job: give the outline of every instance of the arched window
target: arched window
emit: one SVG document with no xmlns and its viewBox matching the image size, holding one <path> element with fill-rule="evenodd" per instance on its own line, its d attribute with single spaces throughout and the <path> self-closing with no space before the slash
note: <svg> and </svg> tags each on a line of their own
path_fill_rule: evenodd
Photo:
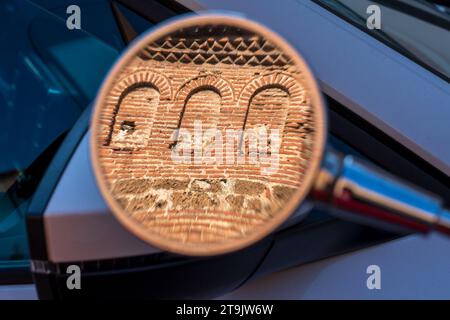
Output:
<svg viewBox="0 0 450 320">
<path fill-rule="evenodd" d="M 270 86 L 263 87 L 256 91 L 250 100 L 248 107 L 247 115 L 242 129 L 245 129 L 255 128 L 259 126 L 264 126 L 267 130 L 276 129 L 280 130 L 280 134 L 284 127 L 286 121 L 287 111 L 289 106 L 290 100 L 289 94 L 285 88 L 273 85 L 268 85 Z"/>
<path fill-rule="evenodd" d="M 194 130 L 201 130 L 203 135 L 201 143 L 201 149 L 196 152 L 199 152 L 206 150 L 210 150 L 215 140 L 214 129 L 219 128 L 222 115 L 222 107 L 230 108 L 234 100 L 234 94 L 232 89 L 228 82 L 216 75 L 206 74 L 191 79 L 183 84 L 177 93 L 175 107 L 179 115 L 178 129 L 183 131 L 188 130 L 193 137 L 195 134 Z M 178 145 L 178 136 L 176 136 L 174 145 Z M 209 156 L 214 157 L 214 151 L 210 151 L 213 153 L 207 153 Z M 213 158 L 209 158 L 205 161 L 212 161 Z M 196 150 L 194 144 L 194 151 Z"/>
<path fill-rule="evenodd" d="M 186 99 L 183 113 L 180 122 L 180 128 L 184 128 L 190 130 L 194 130 L 194 121 L 201 121 L 203 131 L 211 128 L 215 128 L 217 124 L 221 106 L 221 96 L 215 89 L 207 87 L 200 87 L 193 91 Z"/>
<path fill-rule="evenodd" d="M 151 129 L 159 102 L 159 91 L 150 84 L 143 83 L 139 83 L 133 85 L 125 90 L 121 96 L 118 103 L 116 114 L 114 118 L 110 139 L 110 146 L 119 149 L 134 149 L 144 147 L 150 134 Z"/>
<path fill-rule="evenodd" d="M 168 79 L 160 74 L 146 69 L 142 69 L 131 73 L 116 83 L 111 93 L 108 104 L 112 106 L 110 115 L 111 119 L 108 127 L 104 145 L 116 150 L 135 150 L 146 146 L 150 135 L 160 101 L 169 101 L 172 96 L 172 92 L 170 83 Z"/>
<path fill-rule="evenodd" d="M 240 145 L 239 149 L 242 154 L 250 155 L 252 159 L 259 156 L 261 161 L 261 156 L 268 155 L 274 150 L 282 157 L 281 162 L 289 154 L 296 152 L 300 152 L 298 140 L 301 139 L 302 124 L 304 123 L 304 110 L 307 106 L 305 99 L 303 85 L 288 74 L 279 72 L 275 72 L 253 78 L 244 88 L 240 95 L 238 105 L 240 109 L 244 108 L 246 110 L 244 120 L 242 125 L 243 133 L 241 137 Z M 272 138 L 278 137 L 278 141 L 272 141 Z"/>
</svg>

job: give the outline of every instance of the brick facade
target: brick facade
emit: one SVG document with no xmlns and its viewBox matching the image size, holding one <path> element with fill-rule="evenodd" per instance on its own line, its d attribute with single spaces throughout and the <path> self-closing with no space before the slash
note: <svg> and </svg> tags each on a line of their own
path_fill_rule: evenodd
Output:
<svg viewBox="0 0 450 320">
<path fill-rule="evenodd" d="M 270 43 L 256 35 L 237 30 L 229 30 L 224 37 L 213 36 L 214 30 L 191 30 L 187 29 L 150 44 L 122 73 L 104 104 L 100 119 L 102 128 L 98 136 L 102 169 L 115 197 L 129 214 L 153 230 L 172 239 L 180 239 L 186 243 L 219 242 L 230 237 L 239 237 L 253 230 L 276 213 L 300 184 L 310 158 L 314 131 L 311 127 L 313 117 L 308 96 L 301 81 L 301 76 L 289 60 Z M 182 128 L 193 132 L 195 120 L 201 120 L 203 130 L 214 128 L 224 132 L 228 129 L 241 130 L 263 126 L 268 129 L 278 129 L 281 133 L 278 170 L 270 175 L 261 174 L 261 164 L 246 163 L 236 164 L 175 163 L 170 156 L 176 144 L 172 139 L 175 130 Z M 244 138 L 244 154 L 247 158 L 250 152 Z M 234 156 L 238 156 L 238 138 Z"/>
</svg>

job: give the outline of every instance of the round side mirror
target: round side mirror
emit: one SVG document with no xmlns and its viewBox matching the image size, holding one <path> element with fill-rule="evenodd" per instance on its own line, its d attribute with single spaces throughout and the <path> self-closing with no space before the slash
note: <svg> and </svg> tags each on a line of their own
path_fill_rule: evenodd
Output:
<svg viewBox="0 0 450 320">
<path fill-rule="evenodd" d="M 232 16 L 206 14 L 179 18 L 147 32 L 131 45 L 109 73 L 96 99 L 91 131 L 92 160 L 100 190 L 119 221 L 134 234 L 155 246 L 177 253 L 189 255 L 215 255 L 241 249 L 261 239 L 276 229 L 309 197 L 319 202 L 368 222 L 374 220 L 426 232 L 438 225 L 440 229 L 448 230 L 446 215 L 437 201 L 360 162 L 325 149 L 327 131 L 325 105 L 315 78 L 302 56 L 280 36 L 258 23 Z"/>
</svg>

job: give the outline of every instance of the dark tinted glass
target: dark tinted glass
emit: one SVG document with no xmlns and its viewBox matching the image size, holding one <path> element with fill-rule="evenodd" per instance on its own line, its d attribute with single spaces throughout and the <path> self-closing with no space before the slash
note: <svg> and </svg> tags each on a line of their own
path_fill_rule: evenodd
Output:
<svg viewBox="0 0 450 320">
<path fill-rule="evenodd" d="M 17 0 L 5 0 L 0 3 L 0 40 L 2 47 L 0 56 L 0 268 L 7 268 L 9 263 L 16 265 L 18 261 L 26 261 L 28 257 L 27 243 L 24 216 L 32 196 L 51 160 L 66 134 L 95 95 L 101 81 L 117 55 L 117 51 L 112 46 L 83 30 L 68 30 L 65 20 L 40 5 L 29 1 Z M 53 1 L 55 5 L 61 2 Z M 114 38 L 109 39 L 112 43 Z"/>
</svg>

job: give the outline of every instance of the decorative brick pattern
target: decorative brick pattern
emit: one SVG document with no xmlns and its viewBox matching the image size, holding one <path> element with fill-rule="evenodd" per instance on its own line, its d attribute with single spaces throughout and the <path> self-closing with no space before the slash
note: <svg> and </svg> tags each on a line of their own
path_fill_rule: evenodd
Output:
<svg viewBox="0 0 450 320">
<path fill-rule="evenodd" d="M 231 31 L 228 26 L 212 25 L 196 31 L 196 28 L 189 28 L 184 30 L 180 30 L 178 34 L 164 38 L 147 46 L 140 56 L 143 60 L 166 61 L 173 63 L 202 65 L 207 64 L 214 65 L 219 64 L 244 66 L 283 67 L 288 64 L 290 59 L 268 41 L 258 35 L 252 34 L 245 31 L 236 29 Z M 227 34 L 219 37 L 213 36 L 222 33 L 224 29 L 227 29 Z"/>
<path fill-rule="evenodd" d="M 98 135 L 102 168 L 115 197 L 129 215 L 151 230 L 167 237 L 192 244 L 209 242 L 216 243 L 253 232 L 282 207 L 300 184 L 310 159 L 314 132 L 312 128 L 313 116 L 308 95 L 301 81 L 301 75 L 289 59 L 267 40 L 239 29 L 227 31 L 225 36 L 215 36 L 215 32 L 224 26 L 213 26 L 202 30 L 182 30 L 150 45 L 123 70 L 124 77 L 116 82 L 110 95 L 104 103 L 100 118 L 101 129 Z M 248 162 L 230 165 L 225 163 L 174 163 L 171 156 L 174 147 L 173 132 L 177 129 L 193 130 L 195 120 L 201 120 L 203 129 L 215 128 L 223 132 L 230 129 L 238 131 L 263 126 L 269 130 L 278 129 L 282 133 L 278 170 L 270 175 L 261 175 L 261 166 L 269 166 L 269 163 L 256 164 Z M 248 136 L 237 136 L 233 156 L 238 157 L 241 144 L 244 158 L 249 158 Z"/>
</svg>

